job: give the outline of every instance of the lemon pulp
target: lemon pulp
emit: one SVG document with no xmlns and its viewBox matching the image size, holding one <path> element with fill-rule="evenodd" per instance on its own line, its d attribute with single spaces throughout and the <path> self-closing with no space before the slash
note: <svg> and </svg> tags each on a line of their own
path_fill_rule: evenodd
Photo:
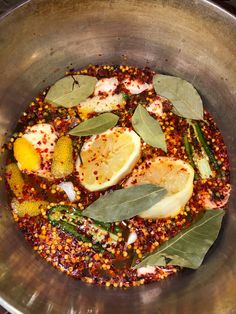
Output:
<svg viewBox="0 0 236 314">
<path fill-rule="evenodd" d="M 83 146 L 81 153 L 82 164 L 79 157 L 77 160 L 76 166 L 80 179 L 82 185 L 91 191 L 101 190 L 108 187 L 116 184 L 132 170 L 140 156 L 141 144 L 139 136 L 133 131 L 128 128 L 116 127 L 96 136 L 92 136 Z"/>
<path fill-rule="evenodd" d="M 141 184 L 149 183 L 156 184 L 167 189 L 167 195 L 159 202 L 150 208 L 138 215 L 143 218 L 152 219 L 171 217 L 176 216 L 186 204 L 191 197 L 192 196 L 193 188 L 194 170 L 190 165 L 182 160 L 180 160 L 168 157 L 158 157 L 140 165 L 138 168 L 126 182 L 124 187 Z"/>
</svg>

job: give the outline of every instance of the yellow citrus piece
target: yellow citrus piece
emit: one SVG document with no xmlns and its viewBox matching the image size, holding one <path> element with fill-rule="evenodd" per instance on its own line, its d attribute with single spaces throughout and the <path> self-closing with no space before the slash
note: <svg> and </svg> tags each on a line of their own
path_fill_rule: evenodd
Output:
<svg viewBox="0 0 236 314">
<path fill-rule="evenodd" d="M 140 156 L 141 144 L 139 136 L 133 131 L 128 128 L 116 127 L 101 134 L 93 136 L 83 145 L 80 155 L 83 163 L 81 164 L 79 156 L 76 163 L 76 170 L 78 171 L 81 183 L 84 187 L 91 191 L 101 190 L 116 184 L 129 173 L 130 173 L 138 160 Z"/>
<path fill-rule="evenodd" d="M 36 124 L 32 126 L 28 126 L 24 133 L 22 137 L 32 144 L 32 145 L 39 155 L 40 155 L 41 161 L 40 169 L 31 172 L 39 176 L 47 178 L 49 180 L 53 179 L 50 169 L 51 169 L 52 158 L 54 150 L 58 137 L 57 133 L 53 126 L 47 123 L 39 123 L 41 124 Z"/>
<path fill-rule="evenodd" d="M 22 198 L 23 196 L 23 190 L 24 184 L 25 184 L 21 173 L 16 163 L 11 163 L 6 166 L 6 178 L 11 190 L 15 195 L 18 198 Z"/>
<path fill-rule="evenodd" d="M 40 169 L 40 167 L 41 159 L 39 154 L 30 142 L 24 138 L 17 138 L 15 142 L 14 143 L 14 155 L 17 161 L 18 161 L 18 165 L 21 170 L 36 171 Z"/>
<path fill-rule="evenodd" d="M 41 210 L 45 210 L 47 207 L 49 203 L 46 201 L 40 201 L 42 200 L 37 201 L 33 201 L 29 200 L 21 202 L 20 202 L 15 199 L 14 198 L 11 204 L 14 211 L 18 216 L 22 217 L 26 215 L 26 214 L 32 217 L 41 214 Z"/>
<path fill-rule="evenodd" d="M 126 103 L 125 99 L 122 93 L 119 94 L 109 95 L 106 97 L 95 96 L 91 98 L 89 98 L 83 102 L 82 102 L 77 106 L 80 116 L 87 119 L 87 115 L 92 112 L 97 112 L 101 113 L 102 112 L 106 112 L 119 109 L 124 107 Z"/>
<path fill-rule="evenodd" d="M 140 217 L 150 219 L 173 217 L 177 215 L 184 207 L 192 195 L 193 189 L 194 170 L 189 164 L 183 161 L 168 157 L 158 157 L 152 160 L 142 163 L 127 181 L 125 187 L 136 185 L 149 183 L 158 185 L 167 189 L 167 195 L 162 200 L 150 208 L 139 214 Z"/>
<path fill-rule="evenodd" d="M 74 167 L 73 156 L 73 151 L 72 140 L 67 136 L 62 136 L 57 142 L 55 146 L 53 157 L 52 165 L 51 168 L 51 172 L 54 177 L 59 178 L 65 177 L 69 175 L 73 172 Z"/>
<path fill-rule="evenodd" d="M 40 124 L 36 124 L 27 128 L 25 133 L 22 137 L 29 141 L 38 152 L 40 153 L 42 160 L 46 162 L 47 160 L 51 158 L 51 154 L 54 150 L 55 144 L 58 138 L 57 133 L 52 125 L 51 125 L 47 123 L 44 123 Z"/>
</svg>

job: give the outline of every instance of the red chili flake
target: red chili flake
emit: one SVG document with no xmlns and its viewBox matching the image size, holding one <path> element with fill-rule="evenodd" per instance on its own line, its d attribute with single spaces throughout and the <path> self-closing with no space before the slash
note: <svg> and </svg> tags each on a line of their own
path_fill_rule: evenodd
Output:
<svg viewBox="0 0 236 314">
<path fill-rule="evenodd" d="M 86 246 L 77 239 L 56 227 L 49 227 L 49 221 L 41 215 L 34 217 L 19 217 L 18 224 L 24 234 L 26 239 L 31 243 L 41 256 L 48 260 L 53 266 L 76 278 L 103 285 L 121 285 L 125 287 L 138 285 L 140 279 L 135 271 L 129 267 L 131 261 L 123 257 L 123 252 L 127 249 L 123 240 L 115 246 L 109 246 L 115 249 L 115 253 L 111 256 L 106 250 L 96 255 L 93 249 Z M 202 125 L 204 134 L 217 159 L 221 161 L 221 166 L 225 171 L 225 177 L 194 181 L 194 189 L 192 197 L 188 204 L 190 210 L 188 216 L 180 215 L 176 218 L 152 220 L 147 220 L 137 217 L 126 221 L 126 226 L 121 225 L 125 233 L 129 233 L 131 229 L 136 231 L 138 238 L 134 244 L 142 255 L 149 253 L 155 249 L 155 243 L 161 243 L 174 236 L 185 227 L 190 225 L 195 216 L 202 210 L 201 195 L 210 195 L 210 199 L 218 204 L 225 200 L 229 191 L 229 162 L 226 148 L 220 133 L 210 114 L 205 111 L 204 118 L 208 123 Z M 167 100 L 163 105 L 164 116 L 157 118 L 162 124 L 167 140 L 168 156 L 174 156 L 179 159 L 186 160 L 186 156 L 183 145 L 182 137 L 187 128 L 186 120 L 170 112 L 172 106 Z M 98 65 L 90 65 L 84 74 L 93 76 L 99 79 L 103 77 L 117 77 L 120 84 L 126 77 L 139 83 L 152 83 L 154 72 L 147 68 L 143 69 L 123 66 L 114 66 L 108 69 Z M 66 203 L 65 193 L 50 194 L 51 186 L 59 183 L 62 179 L 57 179 L 50 181 L 36 175 L 25 174 L 24 178 L 28 181 L 23 190 L 24 199 L 46 199 L 50 202 L 58 203 L 62 201 Z M 73 202 L 84 209 L 105 193 L 122 188 L 122 184 L 132 175 L 130 173 L 117 184 L 102 191 L 90 192 L 81 185 L 85 173 L 80 176 L 75 170 L 66 180 L 73 182 L 80 192 L 80 199 Z M 135 109 L 139 102 L 145 103 L 148 96 L 152 100 L 161 98 L 156 95 L 154 90 L 150 90 L 131 97 L 127 102 L 125 109 L 119 110 L 119 126 L 132 128 L 130 121 L 132 114 L 127 109 Z M 58 118 L 52 122 L 51 131 L 55 132 L 53 125 L 59 133 L 65 134 L 69 131 L 68 119 L 72 116 L 71 109 L 63 108 L 57 108 L 48 104 L 47 112 Z M 24 132 L 27 126 L 35 125 L 43 112 L 45 94 L 37 97 L 34 107 L 27 111 L 29 116 L 22 118 L 19 123 L 20 130 Z M 164 152 L 160 149 L 145 145 L 142 149 L 141 159 L 134 168 L 137 169 L 142 162 L 146 162 L 140 167 L 144 171 L 150 167 L 150 161 L 157 156 L 166 156 Z M 166 267 L 158 267 L 155 274 L 146 275 L 140 278 L 146 283 L 160 280 L 164 273 L 168 275 L 177 271 L 178 267 L 168 266 Z M 42 162 L 42 169 L 49 171 L 51 164 L 51 160 Z M 117 87 L 116 92 L 126 92 L 125 87 L 121 84 Z M 128 254 L 129 259 L 134 254 L 133 245 Z M 43 144 L 47 143 L 48 139 L 44 132 L 40 131 L 44 136 Z M 105 136 L 95 135 L 96 139 L 107 140 Z M 88 227 L 78 229 L 86 234 Z M 88 117 L 95 117 L 98 113 L 90 113 Z M 132 180 L 133 185 L 137 183 L 137 176 Z M 94 153 L 92 157 L 95 161 L 98 153 Z M 104 265 L 110 265 L 109 269 L 104 269 Z M 70 74 L 78 74 L 73 69 Z M 41 185 L 46 185 L 46 189 L 41 189 Z M 98 180 L 97 172 L 95 169 L 94 174 Z M 113 223 L 111 227 L 114 232 L 115 225 Z M 31 187 L 35 187 L 35 192 L 31 191 Z M 41 230 L 44 225 L 46 233 Z M 115 265 L 116 261 L 123 264 Z M 48 147 L 43 151 L 48 153 Z M 12 155 L 10 162 L 14 160 Z M 123 132 L 122 129 L 117 135 Z"/>
</svg>

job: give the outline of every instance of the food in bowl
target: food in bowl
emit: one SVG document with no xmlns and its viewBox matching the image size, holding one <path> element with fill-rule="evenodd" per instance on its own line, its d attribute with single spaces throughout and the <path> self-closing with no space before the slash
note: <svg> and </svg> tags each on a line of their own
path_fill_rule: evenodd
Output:
<svg viewBox="0 0 236 314">
<path fill-rule="evenodd" d="M 91 66 L 79 71 L 71 71 L 37 97 L 20 117 L 15 132 L 5 147 L 8 151 L 6 167 L 6 180 L 14 219 L 33 249 L 55 267 L 69 275 L 86 282 L 115 287 L 128 287 L 161 280 L 185 267 L 195 269 L 200 266 L 206 253 L 218 236 L 230 192 L 228 155 L 222 136 L 212 116 L 204 109 L 199 94 L 191 84 L 179 78 L 155 73 L 148 68 L 140 69 L 130 66 Z"/>
</svg>

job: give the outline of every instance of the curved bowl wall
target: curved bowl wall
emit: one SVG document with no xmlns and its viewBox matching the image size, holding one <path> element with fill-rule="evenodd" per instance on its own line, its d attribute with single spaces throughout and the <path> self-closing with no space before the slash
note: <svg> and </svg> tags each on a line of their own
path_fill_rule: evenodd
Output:
<svg viewBox="0 0 236 314">
<path fill-rule="evenodd" d="M 24 240 L 14 223 L 7 205 L 4 184 L 0 188 L 0 292 L 2 304 L 13 313 L 169 313 L 233 313 L 236 309 L 235 291 L 236 287 L 236 197 L 235 189 L 236 181 L 236 147 L 235 143 L 236 131 L 236 19 L 228 13 L 207 1 L 202 0 L 86 0 L 47 0 L 32 0 L 19 7 L 0 19 L 0 145 L 13 130 L 19 115 L 38 92 L 62 76 L 68 68 L 80 68 L 92 63 L 125 64 L 151 67 L 152 69 L 182 77 L 195 85 L 202 95 L 205 105 L 214 116 L 223 134 L 229 150 L 232 174 L 231 181 L 233 187 L 228 212 L 225 220 L 223 232 L 198 271 L 185 271 L 165 281 L 126 290 L 116 290 L 87 285 L 69 278 L 56 270 L 36 255 Z M 4 165 L 4 156 L 1 160 L 2 172 Z"/>
</svg>

